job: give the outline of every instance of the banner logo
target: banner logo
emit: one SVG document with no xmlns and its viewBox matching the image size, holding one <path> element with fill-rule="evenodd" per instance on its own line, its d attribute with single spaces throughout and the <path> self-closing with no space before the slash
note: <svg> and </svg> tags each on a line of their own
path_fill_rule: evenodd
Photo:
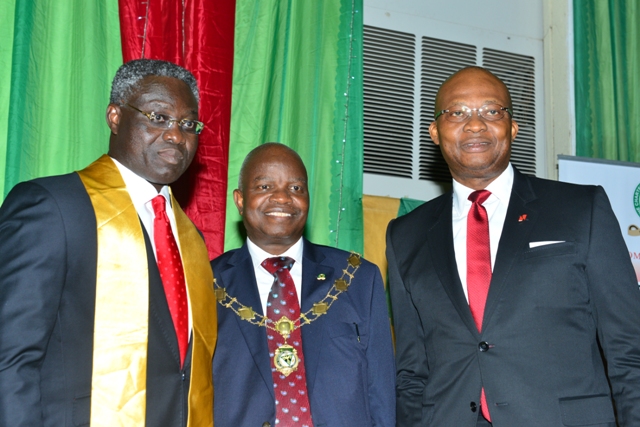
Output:
<svg viewBox="0 0 640 427">
<path fill-rule="evenodd" d="M 636 188 L 634 194 L 633 201 L 636 213 L 640 216 L 640 183 Z"/>
</svg>

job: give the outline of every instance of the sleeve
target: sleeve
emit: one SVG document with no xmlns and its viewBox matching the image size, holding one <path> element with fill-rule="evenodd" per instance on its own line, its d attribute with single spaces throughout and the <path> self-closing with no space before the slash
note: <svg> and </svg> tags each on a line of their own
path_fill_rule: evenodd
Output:
<svg viewBox="0 0 640 427">
<path fill-rule="evenodd" d="M 370 311 L 371 315 L 369 325 L 369 342 L 367 348 L 368 376 L 368 387 L 369 401 L 371 410 L 372 426 L 381 427 L 395 427 L 395 368 L 390 323 L 383 281 L 378 266 L 370 265 L 375 270 L 372 287 L 372 294 Z"/>
<path fill-rule="evenodd" d="M 422 400 L 429 372 L 425 344 L 425 339 L 418 314 L 413 304 L 410 292 L 407 288 L 400 273 L 396 252 L 393 242 L 393 231 L 394 221 L 388 225 L 386 251 L 389 273 L 389 282 L 393 321 L 396 343 L 396 397 L 397 425 L 404 427 L 425 426 L 422 417 Z"/>
<path fill-rule="evenodd" d="M 37 427 L 43 425 L 40 387 L 41 375 L 40 370 L 55 323 L 65 278 L 65 236 L 61 216 L 53 197 L 40 185 L 33 183 L 22 183 L 13 189 L 0 209 L 0 311 L 0 425 Z"/>
<path fill-rule="evenodd" d="M 618 422 L 621 427 L 640 426 L 640 290 L 630 259 L 629 252 L 622 237 L 619 224 L 612 210 L 605 192 L 601 187 L 597 187 L 594 198 L 590 238 L 586 266 L 591 302 L 598 331 L 598 336 L 607 364 L 607 371 L 617 412 Z"/>
</svg>

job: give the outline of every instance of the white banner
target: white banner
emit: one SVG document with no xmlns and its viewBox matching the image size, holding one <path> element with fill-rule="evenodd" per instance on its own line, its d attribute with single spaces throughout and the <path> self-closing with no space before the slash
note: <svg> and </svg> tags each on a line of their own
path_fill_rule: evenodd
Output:
<svg viewBox="0 0 640 427">
<path fill-rule="evenodd" d="M 617 218 L 633 264 L 638 282 L 640 283 L 640 164 L 635 163 L 593 159 L 568 156 L 559 156 L 559 180 L 562 181 L 580 184 L 601 185 L 605 190 L 610 200 L 614 212 Z"/>
</svg>

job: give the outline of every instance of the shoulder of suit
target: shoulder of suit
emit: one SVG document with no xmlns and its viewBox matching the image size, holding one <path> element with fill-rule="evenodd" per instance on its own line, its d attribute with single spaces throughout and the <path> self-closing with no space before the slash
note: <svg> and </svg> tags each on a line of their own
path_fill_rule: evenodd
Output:
<svg viewBox="0 0 640 427">
<path fill-rule="evenodd" d="M 236 248 L 238 249 L 233 249 L 225 252 L 212 260 L 211 261 L 211 266 L 214 270 L 227 263 L 235 253 L 239 251 L 242 248 Z"/>
<path fill-rule="evenodd" d="M 326 258 L 324 262 L 332 265 L 338 268 L 342 269 L 346 267 L 347 261 L 351 254 L 351 252 L 333 247 L 311 243 L 305 240 L 305 244 L 313 245 L 316 249 L 322 252 Z M 361 267 L 369 267 L 374 265 L 361 256 L 361 260 L 362 262 Z"/>
</svg>

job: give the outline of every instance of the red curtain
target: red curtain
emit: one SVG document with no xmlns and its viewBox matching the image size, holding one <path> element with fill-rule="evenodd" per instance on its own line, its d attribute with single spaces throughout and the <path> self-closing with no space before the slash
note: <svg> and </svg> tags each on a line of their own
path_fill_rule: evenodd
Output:
<svg viewBox="0 0 640 427">
<path fill-rule="evenodd" d="M 124 61 L 141 58 L 168 60 L 189 69 L 197 78 L 200 90 L 200 104 L 199 117 L 205 124 L 205 129 L 199 138 L 199 146 L 195 159 L 186 174 L 172 187 L 181 205 L 204 235 L 211 259 L 223 252 L 226 202 L 229 136 L 231 108 L 231 95 L 235 14 L 235 0 L 119 0 L 122 45 Z"/>
</svg>

